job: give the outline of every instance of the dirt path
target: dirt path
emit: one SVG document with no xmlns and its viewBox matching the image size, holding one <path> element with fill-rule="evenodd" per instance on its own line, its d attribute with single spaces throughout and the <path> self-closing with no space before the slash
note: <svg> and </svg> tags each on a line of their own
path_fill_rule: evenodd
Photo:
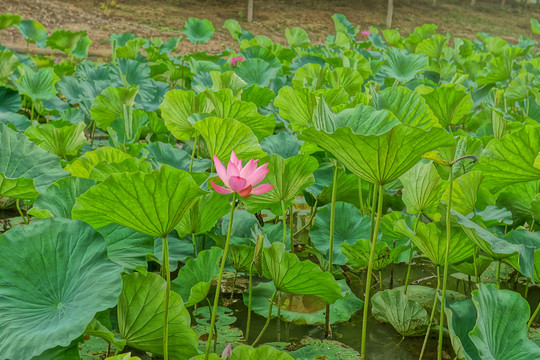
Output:
<svg viewBox="0 0 540 360">
<path fill-rule="evenodd" d="M 334 32 L 331 14 L 342 13 L 355 25 L 384 28 L 386 16 L 386 0 L 254 0 L 254 23 L 246 23 L 245 18 L 247 1 L 217 0 L 66 0 L 4 0 L 0 6 L 0 13 L 18 13 L 25 19 L 33 19 L 41 22 L 50 33 L 53 29 L 60 28 L 76 31 L 86 30 L 93 41 L 91 52 L 105 54 L 110 51 L 109 38 L 110 33 L 131 32 L 140 36 L 165 38 L 181 35 L 185 20 L 190 17 L 206 18 L 212 21 L 216 30 L 213 39 L 198 49 L 214 53 L 222 50 L 224 46 L 232 46 L 232 41 L 227 30 L 221 27 L 226 19 L 236 19 L 243 27 L 257 35 L 265 35 L 277 42 L 284 43 L 284 28 L 299 26 L 307 31 L 313 43 L 323 43 L 327 35 Z M 450 32 L 454 36 L 473 38 L 479 32 L 487 32 L 498 35 L 515 43 L 520 36 L 532 36 L 529 23 L 531 17 L 540 18 L 540 6 L 531 6 L 527 9 L 521 9 L 515 4 L 502 9 L 495 0 L 478 0 L 476 8 L 470 8 L 468 0 L 438 0 L 439 5 L 432 7 L 432 0 L 395 0 L 394 25 L 403 34 L 409 33 L 416 26 L 426 23 L 438 24 L 440 33 Z M 2 31 L 2 44 L 10 47 L 25 48 L 26 44 L 18 31 L 12 28 Z M 180 52 L 193 51 L 193 46 L 185 39 L 180 45 Z M 540 41 L 540 37 L 534 36 L 535 41 Z"/>
</svg>

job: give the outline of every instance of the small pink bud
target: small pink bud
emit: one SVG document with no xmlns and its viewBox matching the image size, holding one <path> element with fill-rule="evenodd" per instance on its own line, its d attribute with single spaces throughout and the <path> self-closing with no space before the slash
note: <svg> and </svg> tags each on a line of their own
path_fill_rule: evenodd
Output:
<svg viewBox="0 0 540 360">
<path fill-rule="evenodd" d="M 237 56 L 239 57 L 233 57 L 231 60 L 231 64 L 232 66 L 236 66 L 240 63 L 245 61 L 245 59 L 241 56 Z"/>
<path fill-rule="evenodd" d="M 229 343 L 223 351 L 221 357 L 221 359 L 226 360 L 230 358 L 232 353 L 231 343 Z"/>
<path fill-rule="evenodd" d="M 361 33 L 363 36 L 369 36 L 371 34 L 370 30 L 362 30 Z"/>
</svg>

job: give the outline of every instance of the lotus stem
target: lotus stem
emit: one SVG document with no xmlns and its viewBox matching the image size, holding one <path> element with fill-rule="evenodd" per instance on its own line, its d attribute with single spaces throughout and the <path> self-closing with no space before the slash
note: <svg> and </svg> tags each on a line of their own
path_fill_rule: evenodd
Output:
<svg viewBox="0 0 540 360">
<path fill-rule="evenodd" d="M 272 313 L 272 309 L 273 303 L 275 299 L 276 295 L 278 291 L 277 288 L 276 288 L 272 296 L 270 301 L 269 310 L 268 314 L 267 319 L 264 326 L 256 339 L 252 344 L 251 346 L 254 347 L 259 342 L 267 328 L 270 322 L 271 317 Z"/>
<path fill-rule="evenodd" d="M 530 329 L 534 320 L 537 316 L 540 311 L 540 302 L 539 302 L 534 312 L 531 316 L 527 324 L 528 328 Z"/>
<path fill-rule="evenodd" d="M 253 261 L 250 266 L 249 273 L 248 294 L 248 311 L 247 320 L 246 331 L 245 340 L 247 344 L 249 341 L 250 328 L 252 309 L 252 285 L 253 265 Z"/>
<path fill-rule="evenodd" d="M 422 360 L 426 347 L 434 316 L 434 314 L 436 309 L 438 297 L 438 292 L 440 289 L 440 265 L 438 265 L 437 268 L 437 286 L 435 292 L 434 300 L 432 310 L 430 316 L 428 325 L 423 343 L 421 351 L 419 358 L 419 360 Z"/>
<path fill-rule="evenodd" d="M 332 275 L 333 259 L 333 248 L 334 238 L 335 216 L 335 207 L 337 194 L 338 174 L 338 168 L 337 161 L 334 165 L 333 180 L 332 188 L 331 207 L 330 225 L 329 242 L 329 255 L 328 270 Z M 325 320 L 325 338 L 328 338 L 332 336 L 332 332 L 330 322 L 330 305 L 328 304 L 326 305 Z"/>
<path fill-rule="evenodd" d="M 230 302 L 234 301 L 233 300 L 235 287 L 238 271 L 235 271 L 235 273 L 233 279 L 231 294 L 230 298 Z"/>
<path fill-rule="evenodd" d="M 377 271 L 379 272 L 379 285 L 380 291 L 383 291 L 384 290 L 383 285 L 383 279 L 382 270 Z"/>
<path fill-rule="evenodd" d="M 16 198 L 15 204 L 16 202 L 16 207 L 25 224 L 28 224 L 29 222 L 25 217 L 21 209 L 19 201 L 21 200 L 17 199 Z"/>
<path fill-rule="evenodd" d="M 414 244 L 411 238 L 411 243 L 409 259 L 406 276 L 405 283 L 404 287 L 405 285 L 404 291 L 406 295 L 408 293 L 407 292 L 409 281 L 411 271 L 413 254 L 414 250 Z M 417 219 L 416 220 L 413 232 L 416 234 L 419 221 L 422 214 L 422 212 L 420 212 Z"/>
<path fill-rule="evenodd" d="M 440 316 L 440 324 L 438 346 L 438 355 L 437 359 L 440 360 L 442 359 L 442 347 L 443 343 L 444 327 L 444 305 L 445 301 L 447 284 L 448 274 L 448 268 L 450 247 L 451 237 L 451 223 L 450 219 L 452 202 L 453 190 L 453 168 L 454 167 L 450 166 L 449 179 L 449 194 L 446 215 L 446 245 L 445 254 L 444 271 L 442 289 L 441 305 Z"/>
<path fill-rule="evenodd" d="M 219 298 L 225 265 L 229 248 L 233 222 L 235 206 L 236 206 L 236 193 L 234 193 L 233 196 L 230 215 L 227 235 L 223 254 L 221 262 L 220 271 L 218 278 L 217 285 L 215 293 L 210 326 L 209 333 L 205 353 L 205 360 L 209 359 L 210 350 L 211 346 L 216 317 L 219 300 Z"/>
<path fill-rule="evenodd" d="M 162 243 L 162 267 L 164 275 L 166 279 L 165 305 L 164 311 L 163 342 L 163 356 L 164 360 L 168 360 L 168 326 L 169 304 L 170 297 L 171 281 L 169 267 L 169 253 L 167 235 L 164 235 Z"/>
<path fill-rule="evenodd" d="M 285 205 L 284 200 L 281 200 L 282 215 L 283 231 L 283 243 L 286 247 L 287 234 L 286 215 L 286 209 Z"/>
<path fill-rule="evenodd" d="M 374 199 L 378 189 L 378 198 L 377 215 L 374 228 L 372 231 L 370 255 L 368 265 L 365 290 L 365 295 L 363 316 L 362 323 L 361 355 L 361 359 L 367 360 L 366 355 L 367 324 L 368 312 L 370 296 L 371 280 L 373 269 L 373 265 L 379 229 L 382 216 L 383 199 L 384 189 L 383 184 L 379 184 L 379 187 L 374 187 Z"/>
</svg>

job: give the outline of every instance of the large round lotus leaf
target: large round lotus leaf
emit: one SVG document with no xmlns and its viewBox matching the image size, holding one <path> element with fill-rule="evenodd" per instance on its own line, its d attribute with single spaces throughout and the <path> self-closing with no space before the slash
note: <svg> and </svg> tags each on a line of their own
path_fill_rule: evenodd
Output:
<svg viewBox="0 0 540 360">
<path fill-rule="evenodd" d="M 416 164 L 425 153 L 440 148 L 454 145 L 454 139 L 442 128 L 432 128 L 428 131 L 415 127 L 399 123 L 387 132 L 377 135 L 369 135 L 355 134 L 350 127 L 341 127 L 331 134 L 324 131 L 318 131 L 313 127 L 304 130 L 300 138 L 314 143 L 333 154 L 347 169 L 368 182 L 375 184 L 385 184 L 397 179 Z"/>
<path fill-rule="evenodd" d="M 478 314 L 475 328 L 468 334 L 471 340 L 477 348 L 481 359 L 502 359 L 509 360 L 540 359 L 540 348 L 527 338 L 528 329 L 527 322 L 530 315 L 529 303 L 519 294 L 508 290 L 498 290 L 494 284 L 479 284 L 479 289 L 472 292 L 472 299 L 477 309 Z"/>
<path fill-rule="evenodd" d="M 47 187 L 57 180 L 68 175 L 60 165 L 58 157 L 38 147 L 30 141 L 22 134 L 16 132 L 4 125 L 0 123 L 0 144 L 2 144 L 2 151 L 0 151 L 0 196 L 7 196 L 15 198 L 32 199 L 38 196 L 38 192 L 43 192 Z"/>
<path fill-rule="evenodd" d="M 189 173 L 164 165 L 157 170 L 147 174 L 141 172 L 113 174 L 101 183 L 93 187 L 78 198 L 72 212 L 74 218 L 80 219 L 98 228 L 114 223 L 129 227 L 145 234 L 160 237 L 168 235 L 199 197 L 205 194 L 194 181 Z"/>
<path fill-rule="evenodd" d="M 344 344 L 333 340 L 320 340 L 307 337 L 303 337 L 299 342 L 295 342 L 292 347 L 296 350 L 289 351 L 289 353 L 294 359 L 307 360 L 325 359 L 340 360 L 359 359 L 360 355 L 358 352 Z M 272 346 L 278 349 L 286 350 L 290 344 L 288 343 L 269 343 L 268 345 Z"/>
<path fill-rule="evenodd" d="M 195 44 L 199 43 L 202 44 L 211 39 L 214 32 L 214 28 L 209 20 L 205 19 L 200 20 L 192 17 L 187 19 L 183 29 L 184 33 L 191 42 Z"/>
<path fill-rule="evenodd" d="M 463 301 L 451 302 L 447 300 L 445 302 L 445 312 L 447 319 L 449 333 L 452 346 L 459 359 L 479 359 L 478 355 L 478 351 L 470 339 L 469 333 L 474 327 L 476 323 L 477 313 L 476 309 L 472 300 L 468 299 Z"/>
<path fill-rule="evenodd" d="M 272 317 L 277 316 L 278 308 L 278 304 L 281 304 L 281 309 L 280 314 L 283 320 L 300 324 L 324 324 L 326 305 L 325 301 L 314 295 L 302 295 L 282 292 L 280 302 L 278 303 L 277 296 L 272 311 Z M 348 287 L 345 280 L 337 281 L 342 291 L 343 298 L 330 305 L 330 324 L 348 321 L 352 315 L 363 308 L 364 302 L 356 297 Z M 253 288 L 252 308 L 255 313 L 265 317 L 268 315 L 269 302 L 275 289 L 274 285 L 270 282 L 261 283 Z M 249 298 L 247 292 L 244 295 L 244 305 L 248 305 Z"/>
<path fill-rule="evenodd" d="M 373 315 L 377 320 L 390 323 L 402 336 L 419 336 L 425 333 L 428 323 L 428 313 L 421 305 L 409 299 L 402 288 L 396 288 L 396 289 L 380 291 L 373 296 L 372 301 L 372 311 Z"/>
<path fill-rule="evenodd" d="M 20 32 L 27 42 L 34 43 L 41 48 L 45 48 L 48 35 L 46 30 L 42 24 L 36 21 L 32 20 L 22 20 L 18 25 Z"/>
<path fill-rule="evenodd" d="M 123 287 L 118 302 L 118 320 L 120 336 L 125 339 L 128 345 L 134 348 L 158 354 L 163 354 L 163 333 L 166 281 L 157 274 L 149 273 L 145 276 L 139 273 L 123 276 Z M 186 360 L 197 354 L 197 337 L 190 325 L 190 316 L 183 304 L 181 297 L 177 293 L 171 292 L 170 299 L 168 320 L 169 324 L 168 333 L 169 359 L 174 360 Z"/>
<path fill-rule="evenodd" d="M 0 327 L 0 358 L 27 360 L 57 345 L 66 346 L 74 339 L 81 335 L 96 313 L 114 306 L 121 289 L 120 267 L 107 259 L 105 240 L 89 226 L 79 221 L 55 218 L 50 218 L 25 226 L 18 226 L 0 236 Z"/>
<path fill-rule="evenodd" d="M 290 355 L 284 352 L 272 347 L 267 345 L 256 348 L 246 345 L 240 345 L 234 349 L 229 360 L 261 359 L 270 360 L 293 360 L 294 358 Z"/>
</svg>

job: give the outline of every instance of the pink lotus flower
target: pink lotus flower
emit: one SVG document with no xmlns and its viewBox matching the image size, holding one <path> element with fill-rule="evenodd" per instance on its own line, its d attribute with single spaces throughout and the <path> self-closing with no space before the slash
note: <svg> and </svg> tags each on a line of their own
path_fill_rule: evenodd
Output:
<svg viewBox="0 0 540 360">
<path fill-rule="evenodd" d="M 254 188 L 253 187 L 261 182 L 269 171 L 267 163 L 259 167 L 257 165 L 258 160 L 251 159 L 243 168 L 241 160 L 237 158 L 236 154 L 232 151 L 230 160 L 226 169 L 218 158 L 214 154 L 214 164 L 219 177 L 227 188 L 222 187 L 211 181 L 211 184 L 215 191 L 221 194 L 229 194 L 236 191 L 241 197 L 245 198 L 250 196 L 263 194 L 271 190 L 275 185 L 263 184 Z"/>
<path fill-rule="evenodd" d="M 232 66 L 236 66 L 240 63 L 245 61 L 245 59 L 241 56 L 237 56 L 239 57 L 233 57 L 231 60 L 231 64 Z"/>
<path fill-rule="evenodd" d="M 371 34 L 370 30 L 362 30 L 361 33 L 363 36 L 369 36 Z"/>
<path fill-rule="evenodd" d="M 230 358 L 232 354 L 232 345 L 230 342 L 223 351 L 221 357 L 222 360 L 226 360 L 230 359 Z"/>
</svg>

